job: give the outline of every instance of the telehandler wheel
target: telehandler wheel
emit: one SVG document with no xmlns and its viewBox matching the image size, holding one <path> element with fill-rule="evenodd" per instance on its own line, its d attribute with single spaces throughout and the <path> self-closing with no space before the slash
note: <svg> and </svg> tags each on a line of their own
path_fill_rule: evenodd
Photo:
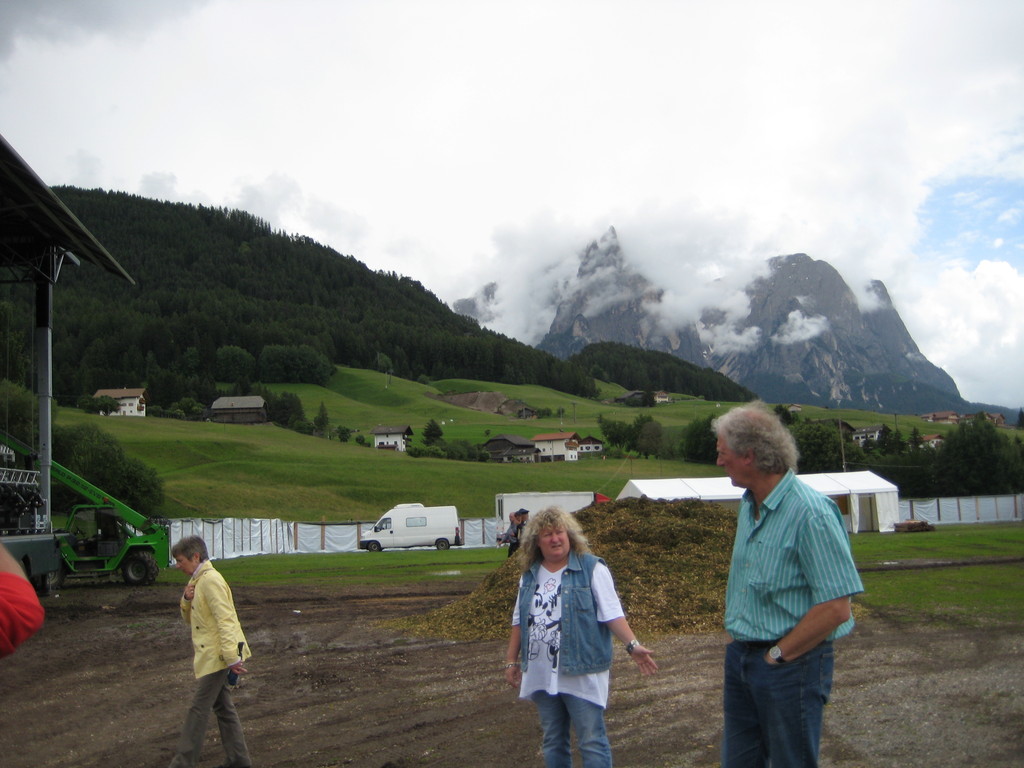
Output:
<svg viewBox="0 0 1024 768">
<path fill-rule="evenodd" d="M 55 571 L 49 574 L 46 586 L 48 594 L 56 593 L 63 585 L 68 574 L 68 568 L 66 564 L 62 562 L 59 568 Z"/>
<path fill-rule="evenodd" d="M 136 552 L 127 556 L 121 566 L 123 581 L 130 586 L 144 586 L 154 583 L 159 572 L 159 568 L 153 555 L 149 552 Z"/>
</svg>

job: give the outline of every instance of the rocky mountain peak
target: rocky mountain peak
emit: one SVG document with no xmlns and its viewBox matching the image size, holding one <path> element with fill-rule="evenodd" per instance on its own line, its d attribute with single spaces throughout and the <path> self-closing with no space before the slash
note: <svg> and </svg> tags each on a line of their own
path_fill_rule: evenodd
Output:
<svg viewBox="0 0 1024 768">
<path fill-rule="evenodd" d="M 659 286 L 631 267 L 613 228 L 582 250 L 575 280 L 566 280 L 556 293 L 555 318 L 539 347 L 565 359 L 593 342 L 611 341 L 668 353 L 726 375 L 770 401 L 844 405 L 877 410 L 928 411 L 961 399 L 952 378 L 924 358 L 893 306 L 884 284 L 875 280 L 869 288 L 878 306 L 865 311 L 834 266 L 801 253 L 770 258 L 767 275 L 755 279 L 745 288 L 750 310 L 741 320 L 717 307 L 694 307 L 698 322 L 673 326 L 666 324 L 660 305 L 667 285 Z M 715 344 L 716 332 L 728 324 L 729 344 Z"/>
</svg>

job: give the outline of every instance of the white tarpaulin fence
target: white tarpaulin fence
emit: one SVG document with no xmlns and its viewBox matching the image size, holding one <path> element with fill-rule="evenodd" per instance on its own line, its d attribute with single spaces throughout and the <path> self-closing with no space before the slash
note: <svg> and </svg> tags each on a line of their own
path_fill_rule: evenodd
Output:
<svg viewBox="0 0 1024 768">
<path fill-rule="evenodd" d="M 277 519 L 228 518 L 224 519 L 183 518 L 171 520 L 170 539 L 172 543 L 187 535 L 200 535 L 207 544 L 212 559 L 223 559 L 260 554 L 356 552 L 362 531 L 372 527 L 373 523 L 288 522 Z M 1000 496 L 987 496 L 898 501 L 898 520 L 922 520 L 934 524 L 989 522 L 1020 522 L 1024 517 L 1024 494 Z M 494 518 L 473 518 L 459 520 L 464 547 L 486 547 L 495 546 L 498 525 Z M 701 497 L 701 493 L 679 494 L 679 479 L 636 481 L 639 487 L 631 489 L 651 498 Z M 727 478 L 703 478 L 698 481 L 705 500 L 724 500 L 736 495 Z M 888 515 L 883 512 L 877 516 L 887 523 Z M 625 488 L 619 499 L 628 495 Z"/>
<path fill-rule="evenodd" d="M 954 524 L 984 522 L 1020 522 L 1024 516 L 1024 493 L 1015 495 L 963 497 L 919 500 L 900 500 L 899 507 L 901 520 L 920 520 L 935 524 Z"/>
<path fill-rule="evenodd" d="M 184 518 L 171 520 L 170 537 L 172 544 L 185 536 L 198 535 L 206 542 L 211 559 L 224 559 L 257 554 L 324 553 L 357 552 L 362 530 L 371 529 L 374 523 L 361 522 L 349 523 L 328 523 L 288 522 L 276 519 L 227 518 L 221 519 Z M 460 519 L 461 546 L 472 547 L 496 546 L 497 522 L 491 518 Z"/>
</svg>

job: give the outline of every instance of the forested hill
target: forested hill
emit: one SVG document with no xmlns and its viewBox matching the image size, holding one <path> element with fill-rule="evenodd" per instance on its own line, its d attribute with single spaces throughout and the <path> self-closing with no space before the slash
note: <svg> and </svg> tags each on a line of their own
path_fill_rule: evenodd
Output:
<svg viewBox="0 0 1024 768">
<path fill-rule="evenodd" d="M 418 282 L 398 275 L 379 273 L 312 240 L 274 232 L 267 223 L 245 212 L 155 201 L 128 194 L 60 187 L 54 191 L 137 281 L 134 287 L 88 265 L 64 268 L 54 293 L 55 393 L 64 398 L 90 394 L 100 388 L 148 385 L 152 402 L 162 405 L 186 395 L 208 400 L 214 380 L 225 380 L 217 369 L 218 349 L 240 347 L 259 361 L 267 347 L 313 350 L 321 360 L 370 369 L 382 364 L 401 377 L 468 377 L 507 382 L 535 382 L 584 396 L 594 394 L 594 383 L 577 366 L 482 328 L 475 321 L 456 314 Z M 257 367 L 251 377 L 265 382 L 282 380 Z M 292 365 L 284 380 L 295 380 Z M 310 380 L 306 365 L 300 378 Z"/>
<path fill-rule="evenodd" d="M 213 381 L 237 382 L 244 387 L 252 381 L 319 381 L 337 364 L 363 368 L 385 367 L 403 378 L 468 378 L 506 383 L 534 383 L 585 397 L 597 395 L 589 370 L 483 328 L 473 320 L 457 314 L 415 280 L 392 273 L 377 272 L 310 239 L 273 231 L 267 223 L 245 212 L 157 201 L 123 193 L 56 187 L 55 193 L 138 282 L 133 286 L 87 264 L 77 268 L 66 264 L 54 291 L 54 393 L 64 404 L 102 388 L 148 386 L 151 404 L 165 406 L 187 395 L 206 402 L 217 393 Z M 240 358 L 252 360 L 252 367 L 226 365 Z"/>
<path fill-rule="evenodd" d="M 587 370 L 596 378 L 617 383 L 629 390 L 643 391 L 664 390 L 669 392 L 699 394 L 709 400 L 746 401 L 756 398 L 755 393 L 743 387 L 710 368 L 702 368 L 668 353 L 642 350 L 625 344 L 613 342 L 592 343 L 568 359 Z"/>
</svg>

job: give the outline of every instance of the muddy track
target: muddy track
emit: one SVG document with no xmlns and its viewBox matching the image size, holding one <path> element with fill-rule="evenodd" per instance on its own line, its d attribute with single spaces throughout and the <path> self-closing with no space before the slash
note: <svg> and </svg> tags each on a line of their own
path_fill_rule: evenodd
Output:
<svg viewBox="0 0 1024 768">
<path fill-rule="evenodd" d="M 436 586 L 344 588 L 266 587 L 234 590 L 239 612 L 255 654 L 236 699 L 257 768 L 415 767 L 506 768 L 541 765 L 536 712 L 502 683 L 503 641 L 461 643 L 403 636 L 380 625 L 381 620 L 433 609 L 468 593 L 476 584 L 451 581 Z M 192 692 L 190 640 L 177 612 L 180 584 L 133 589 L 113 584 L 69 587 L 47 602 L 48 620 L 42 632 L 15 655 L 0 662 L 5 701 L 0 746 L 3 768 L 165 768 Z M 1022 627 L 920 627 L 878 614 L 862 620 L 856 634 L 838 644 L 835 692 L 827 713 L 823 765 L 843 768 L 970 765 L 1017 766 L 1024 764 L 1024 649 Z M 617 656 L 607 720 L 617 767 L 716 766 L 720 721 L 720 669 L 725 635 L 713 633 L 652 639 L 662 673 L 646 680 Z M 217 766 L 222 758 L 215 727 L 210 730 L 201 766 Z"/>
</svg>

